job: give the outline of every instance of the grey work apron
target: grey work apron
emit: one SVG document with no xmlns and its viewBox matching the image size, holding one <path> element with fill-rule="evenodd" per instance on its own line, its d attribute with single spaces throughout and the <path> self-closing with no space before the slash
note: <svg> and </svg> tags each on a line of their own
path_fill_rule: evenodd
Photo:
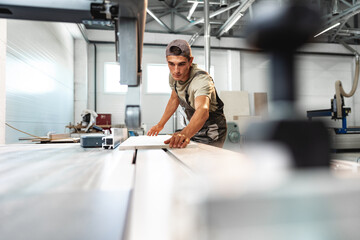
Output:
<svg viewBox="0 0 360 240">
<path fill-rule="evenodd" d="M 203 126 L 191 139 L 191 140 L 202 143 L 218 146 L 222 147 L 224 141 L 225 141 L 227 129 L 226 120 L 223 111 L 224 104 L 219 97 L 217 93 L 216 88 L 215 90 L 217 101 L 217 110 L 214 112 L 209 112 L 209 117 Z M 196 110 L 191 106 L 189 102 L 189 98 L 188 89 L 191 83 L 188 84 L 185 90 L 185 101 L 179 97 L 177 89 L 177 82 L 175 82 L 174 87 L 175 91 L 177 95 L 181 106 L 185 114 L 184 118 L 186 117 L 188 123 Z M 194 77 L 191 79 L 194 79 L 197 75 L 204 74 L 208 75 L 208 73 L 204 71 L 200 71 L 195 73 Z M 219 145 L 215 143 L 220 142 Z"/>
</svg>

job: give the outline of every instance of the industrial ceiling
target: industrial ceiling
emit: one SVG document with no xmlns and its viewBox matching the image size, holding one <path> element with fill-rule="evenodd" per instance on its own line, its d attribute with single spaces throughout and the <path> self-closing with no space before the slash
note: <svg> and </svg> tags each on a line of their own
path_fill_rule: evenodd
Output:
<svg viewBox="0 0 360 240">
<path fill-rule="evenodd" d="M 178 34 L 191 34 L 195 38 L 204 33 L 204 0 L 148 0 L 147 21 L 145 31 L 150 32 L 175 33 Z M 330 43 L 342 41 L 351 44 L 359 44 L 360 31 L 359 26 L 360 1 L 356 0 L 309 0 L 310 4 L 315 8 L 319 9 L 323 19 L 322 27 L 319 32 L 326 31 L 312 40 L 316 42 L 328 42 Z M 239 37 L 245 37 L 245 32 L 246 26 L 253 18 L 257 16 L 257 9 L 261 5 L 271 7 L 278 7 L 290 1 L 286 0 L 209 0 L 210 8 L 210 16 L 211 36 L 222 37 L 228 36 Z M 155 23 L 158 25 L 157 29 Z"/>
<path fill-rule="evenodd" d="M 192 36 L 191 40 L 195 41 L 199 36 L 204 35 L 204 25 L 207 23 L 211 26 L 205 29 L 212 37 L 220 38 L 229 36 L 232 37 L 245 37 L 245 30 L 250 21 L 258 17 L 262 14 L 257 10 L 263 6 L 271 11 L 289 2 L 297 1 L 302 2 L 309 2 L 313 7 L 318 9 L 323 19 L 322 26 L 319 30 L 319 35 L 315 37 L 312 41 L 316 42 L 337 43 L 360 44 L 359 38 L 360 34 L 359 22 L 360 4 L 360 0 L 240 0 L 210 0 L 203 2 L 206 0 L 148 0 L 147 6 L 146 23 L 145 31 L 156 33 L 186 34 Z M 61 21 L 77 23 L 83 28 L 87 30 L 113 30 L 115 21 L 111 21 L 112 18 L 97 19 L 90 15 L 90 4 L 126 5 L 127 6 L 134 5 L 134 0 L 64 0 L 55 1 L 37 0 L 32 1 L 22 0 L 0 0 L 0 17 L 22 19 L 56 21 Z M 204 8 L 205 3 L 209 5 L 209 11 Z M 209 18 L 204 17 L 206 12 L 208 12 Z M 48 12 L 42 11 L 49 8 Z"/>
</svg>

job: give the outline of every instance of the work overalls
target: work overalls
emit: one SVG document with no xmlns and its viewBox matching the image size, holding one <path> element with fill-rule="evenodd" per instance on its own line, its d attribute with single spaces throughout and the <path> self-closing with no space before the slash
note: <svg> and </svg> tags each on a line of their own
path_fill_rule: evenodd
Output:
<svg viewBox="0 0 360 240">
<path fill-rule="evenodd" d="M 192 140 L 198 142 L 215 146 L 222 147 L 226 137 L 227 128 L 226 121 L 223 111 L 224 104 L 218 96 L 216 89 L 215 90 L 217 101 L 217 110 L 214 112 L 209 112 L 209 117 L 203 126 L 191 139 Z M 204 74 L 208 75 L 208 73 L 204 71 L 200 71 L 195 73 L 193 77 L 190 81 L 185 90 L 185 101 L 179 97 L 177 89 L 177 82 L 175 82 L 174 87 L 176 93 L 178 97 L 181 107 L 185 114 L 185 117 L 183 114 L 185 126 L 188 124 L 195 111 L 195 109 L 191 106 L 189 102 L 189 98 L 188 89 L 192 81 L 197 75 Z"/>
</svg>

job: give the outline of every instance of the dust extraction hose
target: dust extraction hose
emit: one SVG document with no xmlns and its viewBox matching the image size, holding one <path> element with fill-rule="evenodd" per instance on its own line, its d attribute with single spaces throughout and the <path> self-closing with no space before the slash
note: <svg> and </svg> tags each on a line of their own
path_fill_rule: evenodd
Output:
<svg viewBox="0 0 360 240">
<path fill-rule="evenodd" d="M 338 111 L 341 109 L 342 105 L 342 103 L 341 96 L 345 97 L 349 97 L 348 98 L 353 96 L 357 88 L 359 77 L 359 55 L 356 55 L 355 57 L 356 63 L 355 74 L 353 83 L 351 91 L 348 93 L 345 92 L 342 85 L 342 82 L 339 80 L 335 82 L 336 98 L 337 116 L 338 118 L 342 118 L 342 111 Z"/>
</svg>

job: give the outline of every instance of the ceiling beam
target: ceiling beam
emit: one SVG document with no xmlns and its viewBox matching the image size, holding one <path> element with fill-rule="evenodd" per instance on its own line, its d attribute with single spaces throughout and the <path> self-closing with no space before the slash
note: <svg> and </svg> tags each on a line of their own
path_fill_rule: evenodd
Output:
<svg viewBox="0 0 360 240">
<path fill-rule="evenodd" d="M 170 12 L 172 11 L 168 10 L 167 11 L 159 15 L 158 14 L 156 15 L 158 19 L 159 18 L 160 19 L 165 16 L 169 14 L 170 14 Z M 151 22 L 156 20 L 153 18 L 147 18 L 146 24 L 147 24 Z M 149 9 L 151 12 L 155 14 L 152 10 Z"/>
<path fill-rule="evenodd" d="M 242 3 L 234 12 L 228 19 L 220 28 L 216 34 L 218 38 L 220 37 L 234 26 L 239 19 L 243 16 L 245 12 L 252 4 L 255 0 L 245 0 L 247 1 L 243 1 Z"/>
<path fill-rule="evenodd" d="M 152 12 L 152 11 L 148 9 L 146 10 L 149 15 L 164 28 L 169 32 L 173 32 L 173 30 L 169 28 L 166 24 L 153 13 Z"/>
<path fill-rule="evenodd" d="M 236 2 L 225 8 L 222 8 L 212 13 L 210 13 L 209 18 L 212 18 L 218 15 L 228 11 L 240 5 L 240 2 Z M 201 18 L 197 20 L 192 22 L 187 25 L 180 28 L 175 31 L 177 32 L 181 32 L 186 30 L 198 24 L 203 24 L 204 22 L 204 18 Z"/>
<path fill-rule="evenodd" d="M 195 2 L 197 3 L 193 3 L 192 7 L 190 9 L 188 14 L 187 19 L 190 20 L 197 7 L 199 3 Z"/>
<path fill-rule="evenodd" d="M 341 2 L 349 7 L 352 7 L 353 5 L 343 0 L 340 0 Z"/>
<path fill-rule="evenodd" d="M 342 16 L 339 18 L 335 18 L 335 20 L 333 20 L 333 23 L 336 23 L 337 21 L 341 23 L 340 27 L 336 30 L 335 34 L 332 36 L 330 42 L 333 42 L 337 36 L 340 30 L 342 30 L 342 29 L 350 18 L 360 13 L 360 4 L 357 4 L 355 5 L 344 12 L 344 14 L 339 14 Z"/>
</svg>

